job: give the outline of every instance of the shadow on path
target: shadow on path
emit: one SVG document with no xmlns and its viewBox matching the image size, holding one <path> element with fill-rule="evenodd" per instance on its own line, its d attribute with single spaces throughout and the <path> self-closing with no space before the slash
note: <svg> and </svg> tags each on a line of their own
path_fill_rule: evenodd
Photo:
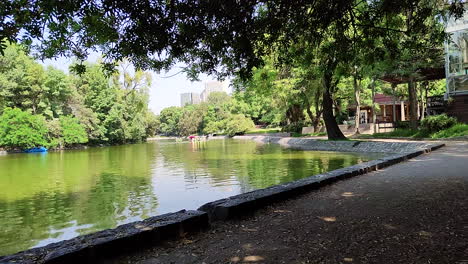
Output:
<svg viewBox="0 0 468 264">
<path fill-rule="evenodd" d="M 468 187 L 468 143 L 459 143 L 449 142 L 446 147 L 434 152 L 391 167 L 336 183 L 291 200 L 260 210 L 253 216 L 240 220 L 216 223 L 208 232 L 197 234 L 178 241 L 167 242 L 164 245 L 107 261 L 111 263 L 439 263 L 464 264 L 468 263 L 468 205 L 467 201 Z"/>
</svg>

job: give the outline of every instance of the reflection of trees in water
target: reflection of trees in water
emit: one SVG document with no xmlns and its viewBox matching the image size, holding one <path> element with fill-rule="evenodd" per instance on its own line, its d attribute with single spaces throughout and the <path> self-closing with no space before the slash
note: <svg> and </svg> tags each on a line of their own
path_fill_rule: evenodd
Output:
<svg viewBox="0 0 468 264">
<path fill-rule="evenodd" d="M 163 158 L 165 167 L 172 169 L 178 169 L 183 168 L 185 180 L 188 182 L 193 183 L 197 181 L 197 177 L 201 176 L 210 178 L 213 184 L 221 183 L 235 176 L 234 172 L 243 167 L 243 160 L 257 151 L 259 146 L 254 142 L 248 142 L 242 143 L 232 140 L 212 140 L 204 142 L 167 144 L 160 146 L 160 153 Z"/>
<path fill-rule="evenodd" d="M 93 148 L 83 151 L 52 152 L 44 156 L 26 155 L 9 155 L 0 157 L 0 240 L 0 255 L 14 252 L 28 248 L 47 238 L 61 239 L 112 227 L 123 223 L 148 217 L 156 213 L 158 202 L 152 188 L 152 171 L 158 166 L 168 170 L 183 171 L 186 182 L 195 184 L 200 176 L 208 178 L 210 184 L 218 186 L 229 180 L 237 181 L 244 192 L 302 178 L 314 174 L 358 163 L 358 156 L 350 154 L 303 151 L 284 149 L 274 144 L 259 145 L 253 141 L 215 140 L 193 145 L 189 143 L 162 143 L 119 146 L 104 148 Z"/>
<path fill-rule="evenodd" d="M 263 188 L 277 184 L 292 181 L 316 174 L 352 165 L 362 161 L 361 157 L 352 153 L 318 152 L 287 149 L 275 144 L 268 144 L 260 145 L 252 141 L 220 140 L 213 140 L 206 142 L 202 142 L 202 147 L 194 147 L 191 143 L 171 144 L 162 145 L 160 154 L 164 157 L 164 166 L 175 169 L 184 168 L 184 176 L 188 182 L 196 182 L 198 176 L 203 175 L 210 178 L 212 185 L 221 184 L 225 181 L 234 178 L 239 182 L 242 192 Z"/>
<path fill-rule="evenodd" d="M 9 164 L 0 162 L 2 169 L 9 170 L 13 169 L 18 178 L 0 177 L 0 187 L 16 188 L 18 192 L 10 191 L 5 195 L 0 195 L 0 255 L 11 253 L 29 248 L 42 240 L 50 238 L 66 238 L 91 232 L 114 227 L 119 224 L 149 217 L 156 212 L 158 204 L 151 185 L 151 170 L 156 151 L 154 145 L 143 144 L 137 145 L 115 147 L 63 153 L 51 153 L 47 156 L 46 165 L 41 165 L 41 170 L 37 170 L 37 160 L 27 158 L 23 160 L 19 157 L 17 161 L 9 160 Z M 40 186 L 40 189 L 24 186 L 24 184 Z M 17 166 L 19 162 L 23 163 L 23 171 Z"/>
</svg>

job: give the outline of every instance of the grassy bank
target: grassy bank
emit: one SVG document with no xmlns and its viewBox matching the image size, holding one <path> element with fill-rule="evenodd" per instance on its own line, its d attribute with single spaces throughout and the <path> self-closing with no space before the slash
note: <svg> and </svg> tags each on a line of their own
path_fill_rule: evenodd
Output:
<svg viewBox="0 0 468 264">
<path fill-rule="evenodd" d="M 244 133 L 246 134 L 264 134 L 275 133 L 279 133 L 281 132 L 281 128 L 260 128 L 256 129 L 250 130 L 246 132 Z"/>
<path fill-rule="evenodd" d="M 292 133 L 291 137 L 306 137 L 321 136 L 325 136 L 328 134 L 325 132 L 319 132 L 315 133 L 304 134 L 298 133 Z"/>
<path fill-rule="evenodd" d="M 383 133 L 376 133 L 372 135 L 361 135 L 357 138 L 364 139 L 370 139 L 374 138 L 378 139 L 383 138 L 398 138 L 421 139 L 425 138 L 436 139 L 441 139 L 463 137 L 468 136 L 468 124 L 457 124 L 451 127 L 434 133 L 431 133 L 422 129 L 415 130 L 407 129 L 397 129 L 391 132 Z"/>
</svg>

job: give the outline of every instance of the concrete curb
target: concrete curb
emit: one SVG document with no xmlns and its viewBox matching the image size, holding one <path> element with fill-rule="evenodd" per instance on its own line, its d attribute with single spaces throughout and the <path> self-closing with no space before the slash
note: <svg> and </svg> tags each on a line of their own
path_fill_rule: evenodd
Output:
<svg viewBox="0 0 468 264">
<path fill-rule="evenodd" d="M 227 198 L 211 202 L 201 206 L 198 210 L 207 212 L 211 221 L 225 220 L 238 217 L 252 212 L 256 209 L 263 207 L 279 200 L 283 200 L 323 186 L 339 180 L 363 174 L 390 166 L 397 163 L 413 158 L 422 154 L 430 152 L 444 146 L 446 144 L 433 144 L 424 149 L 418 150 L 411 152 L 400 154 L 396 154 L 379 159 L 336 170 L 322 174 L 316 175 L 306 178 L 288 183 L 277 185 L 271 187 L 237 195 Z"/>
<path fill-rule="evenodd" d="M 331 151 L 346 152 L 373 153 L 406 153 L 415 151 L 416 150 L 425 149 L 435 143 L 419 142 L 393 142 L 371 141 L 356 141 L 352 140 L 338 141 L 334 141 L 320 140 L 309 138 L 280 137 L 264 136 L 252 136 L 246 135 L 244 136 L 235 136 L 234 139 L 247 140 L 252 140 L 261 143 L 275 143 L 286 147 L 304 150 Z"/>
<path fill-rule="evenodd" d="M 183 210 L 178 212 L 166 214 L 149 218 L 144 220 L 121 225 L 113 229 L 109 229 L 48 245 L 43 247 L 30 249 L 16 254 L 3 257 L 0 257 L 0 263 L 22 263 L 26 264 L 33 263 L 95 263 L 104 258 L 110 256 L 114 256 L 131 250 L 144 248 L 165 240 L 172 238 L 178 238 L 184 235 L 184 233 L 192 233 L 200 231 L 209 227 L 209 221 L 208 216 L 205 212 L 197 211 L 189 211 Z"/>
<path fill-rule="evenodd" d="M 395 154 L 382 158 L 321 174 L 295 181 L 249 192 L 208 203 L 193 211 L 182 210 L 178 212 L 152 217 L 144 220 L 122 225 L 115 228 L 102 231 L 47 245 L 43 247 L 31 249 L 7 256 L 0 257 L 0 263 L 37 263 L 41 264 L 48 263 L 95 263 L 108 257 L 124 253 L 133 250 L 152 246 L 162 241 L 183 236 L 186 233 L 193 233 L 201 231 L 209 227 L 211 221 L 227 220 L 249 214 L 255 210 L 278 201 L 290 198 L 336 181 L 384 168 L 442 147 L 446 144 L 426 144 L 424 148 L 420 148 L 411 152 Z"/>
</svg>

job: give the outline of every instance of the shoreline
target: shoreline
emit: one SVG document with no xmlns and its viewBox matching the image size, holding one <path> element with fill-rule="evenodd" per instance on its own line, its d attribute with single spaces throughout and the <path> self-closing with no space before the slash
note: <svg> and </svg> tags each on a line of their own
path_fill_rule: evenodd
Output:
<svg viewBox="0 0 468 264">
<path fill-rule="evenodd" d="M 183 233 L 199 232 L 203 230 L 213 222 L 236 218 L 249 214 L 265 206 L 297 196 L 341 180 L 384 168 L 432 151 L 443 146 L 443 144 L 424 144 L 417 147 L 410 143 L 400 143 L 394 146 L 406 146 L 413 151 L 397 153 L 392 152 L 382 158 L 339 169 L 321 174 L 315 175 L 298 180 L 261 189 L 210 202 L 193 211 L 182 211 L 151 217 L 145 220 L 123 225 L 67 240 L 62 241 L 37 248 L 27 250 L 11 255 L 0 257 L 0 263 L 6 262 L 39 263 L 59 263 L 65 260 L 69 263 L 77 263 L 95 260 L 106 257 L 114 251 L 128 251 L 129 244 L 150 246 L 172 238 L 180 238 Z M 188 226 L 182 230 L 183 223 L 177 220 L 166 222 L 166 218 L 175 219 L 171 216 L 182 216 L 182 219 L 195 219 L 196 224 Z M 356 142 L 340 141 L 333 144 L 344 145 L 355 144 Z M 382 142 L 373 142 L 372 145 L 382 145 Z M 311 142 L 325 142 L 311 139 L 307 140 Z M 269 139 L 270 143 L 275 143 L 273 139 Z M 148 223 L 160 223 L 156 226 Z"/>
</svg>

